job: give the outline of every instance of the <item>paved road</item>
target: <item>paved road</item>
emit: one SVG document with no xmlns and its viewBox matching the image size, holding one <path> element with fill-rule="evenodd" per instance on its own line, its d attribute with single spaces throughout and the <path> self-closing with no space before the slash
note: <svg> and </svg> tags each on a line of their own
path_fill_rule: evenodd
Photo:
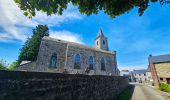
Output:
<svg viewBox="0 0 170 100">
<path fill-rule="evenodd" d="M 130 100 L 167 100 L 168 99 L 167 96 L 160 94 L 159 92 L 152 88 L 147 86 L 141 85 L 139 85 L 135 84 L 134 93 L 133 91 L 132 99 Z"/>
</svg>

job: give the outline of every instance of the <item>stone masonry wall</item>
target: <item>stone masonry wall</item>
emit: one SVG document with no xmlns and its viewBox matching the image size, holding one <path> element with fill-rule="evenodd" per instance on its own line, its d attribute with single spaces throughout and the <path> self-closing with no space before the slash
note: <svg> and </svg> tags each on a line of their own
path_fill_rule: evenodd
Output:
<svg viewBox="0 0 170 100">
<path fill-rule="evenodd" d="M 170 78 L 170 63 L 160 63 L 158 64 L 154 64 L 157 72 L 158 77 L 165 78 Z"/>
<path fill-rule="evenodd" d="M 59 74 L 54 73 L 36 72 L 30 72 L 10 71 L 0 71 L 0 100 L 114 100 L 115 97 L 123 90 L 128 86 L 128 82 L 126 78 L 125 77 L 117 76 L 106 76 L 92 75 L 94 76 L 75 74 L 65 74 L 57 73 Z"/>
<path fill-rule="evenodd" d="M 80 73 L 85 74 L 85 70 L 88 66 L 89 67 L 88 61 L 90 56 L 93 56 L 94 58 L 94 70 L 90 70 L 90 73 L 89 74 L 106 75 L 111 75 L 109 74 L 115 75 L 117 66 L 116 64 L 115 57 L 117 55 L 113 54 L 105 53 L 97 51 L 92 50 L 87 48 L 82 48 L 78 46 L 68 46 L 67 60 L 67 64 L 65 69 L 69 69 L 67 70 L 72 73 L 78 73 L 76 72 Z M 76 70 L 75 68 L 74 70 L 74 58 L 76 54 L 80 54 L 81 60 L 81 68 Z M 105 60 L 105 66 L 106 70 L 104 71 L 101 70 L 101 60 L 102 56 Z"/>
<path fill-rule="evenodd" d="M 37 69 L 36 69 L 37 71 L 48 72 L 63 72 L 64 70 L 65 63 L 66 53 L 67 44 L 65 43 L 63 43 L 59 41 L 55 41 L 45 40 L 43 39 L 40 46 L 39 53 L 37 59 Z M 57 65 L 56 67 L 58 68 L 50 68 L 49 66 L 50 64 L 50 60 L 53 53 L 56 53 L 57 55 Z"/>
</svg>

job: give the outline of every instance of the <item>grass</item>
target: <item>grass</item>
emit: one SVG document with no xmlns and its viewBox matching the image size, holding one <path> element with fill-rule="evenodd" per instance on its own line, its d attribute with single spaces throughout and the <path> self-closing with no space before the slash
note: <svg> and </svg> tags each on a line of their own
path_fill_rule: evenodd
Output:
<svg viewBox="0 0 170 100">
<path fill-rule="evenodd" d="M 166 92 L 170 93 L 170 84 L 160 83 L 159 85 L 159 89 Z"/>
<path fill-rule="evenodd" d="M 131 85 L 129 86 L 121 93 L 120 93 L 116 99 L 117 100 L 130 100 L 132 96 L 134 90 L 134 86 Z"/>
<path fill-rule="evenodd" d="M 169 95 L 168 100 L 170 100 L 170 96 Z"/>
</svg>

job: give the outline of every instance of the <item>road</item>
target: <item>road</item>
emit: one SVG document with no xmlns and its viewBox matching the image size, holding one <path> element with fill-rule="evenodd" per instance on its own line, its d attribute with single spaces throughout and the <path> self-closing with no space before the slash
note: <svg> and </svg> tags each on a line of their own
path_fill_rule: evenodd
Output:
<svg viewBox="0 0 170 100">
<path fill-rule="evenodd" d="M 168 100 L 168 97 L 167 96 L 162 94 L 156 90 L 148 86 L 136 84 L 134 84 L 135 86 L 133 94 L 131 100 Z"/>
</svg>

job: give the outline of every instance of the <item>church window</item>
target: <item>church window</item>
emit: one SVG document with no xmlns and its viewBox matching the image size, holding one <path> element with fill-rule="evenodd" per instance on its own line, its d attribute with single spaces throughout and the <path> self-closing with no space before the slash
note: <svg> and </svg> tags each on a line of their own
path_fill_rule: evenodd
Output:
<svg viewBox="0 0 170 100">
<path fill-rule="evenodd" d="M 57 65 L 57 54 L 55 53 L 53 53 L 50 60 L 50 67 L 55 68 Z"/>
<path fill-rule="evenodd" d="M 92 70 L 93 70 L 94 63 L 93 56 L 90 56 L 88 61 L 89 65 L 89 69 Z"/>
<path fill-rule="evenodd" d="M 101 70 L 106 70 L 105 67 L 105 62 L 104 58 L 101 58 Z"/>
<path fill-rule="evenodd" d="M 75 59 L 74 68 L 76 69 L 80 69 L 81 63 L 81 59 L 79 54 L 77 54 L 75 55 Z"/>
<path fill-rule="evenodd" d="M 105 46 L 105 41 L 103 39 L 103 43 Z"/>
</svg>

